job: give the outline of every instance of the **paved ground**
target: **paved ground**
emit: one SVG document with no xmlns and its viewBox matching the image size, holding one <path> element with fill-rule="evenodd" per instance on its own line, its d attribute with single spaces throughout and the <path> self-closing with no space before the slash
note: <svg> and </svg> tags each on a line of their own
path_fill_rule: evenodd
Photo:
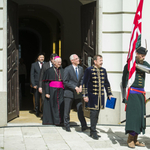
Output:
<svg viewBox="0 0 150 150">
<path fill-rule="evenodd" d="M 81 132 L 80 126 L 72 126 L 71 129 L 72 132 L 66 132 L 62 127 L 50 126 L 31 126 L 21 127 L 17 126 L 11 127 L 13 126 L 9 126 L 2 128 L 0 128 L 0 150 L 54 150 L 125 150 L 129 149 L 126 143 L 127 137 L 124 133 L 124 126 L 99 126 L 101 125 L 97 126 L 98 133 L 102 137 L 98 140 L 94 140 L 90 137 L 89 136 L 89 131 L 83 132 Z M 150 127 L 147 127 L 145 136 L 141 135 L 139 136 L 139 140 L 144 142 L 147 146 L 144 148 L 137 147 L 134 149 L 138 150 L 141 150 L 150 149 Z"/>
</svg>

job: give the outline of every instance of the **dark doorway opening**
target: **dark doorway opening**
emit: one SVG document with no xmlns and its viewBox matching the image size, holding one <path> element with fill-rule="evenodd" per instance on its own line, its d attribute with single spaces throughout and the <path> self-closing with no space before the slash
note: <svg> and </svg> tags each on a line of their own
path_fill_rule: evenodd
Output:
<svg viewBox="0 0 150 150">
<path fill-rule="evenodd" d="M 30 73 L 31 63 L 35 62 L 37 58 L 37 52 L 38 54 L 40 50 L 40 46 L 39 43 L 40 43 L 39 39 L 36 34 L 30 31 L 26 30 L 19 30 L 19 44 L 21 49 L 22 50 L 18 52 L 20 53 L 21 51 L 21 59 L 22 57 L 26 66 L 27 72 L 27 77 L 26 82 L 29 83 L 30 83 Z"/>
<path fill-rule="evenodd" d="M 30 72 L 31 64 L 36 61 L 37 56 L 37 52 L 38 54 L 40 50 L 40 40 L 36 34 L 28 30 L 19 30 L 19 55 L 24 61 L 24 63 L 26 67 L 26 73 L 25 84 L 24 95 L 22 95 L 21 90 L 21 84 L 20 87 L 20 110 L 29 110 L 33 109 L 33 97 L 30 91 Z"/>
<path fill-rule="evenodd" d="M 26 66 L 27 74 L 25 82 L 25 93 L 24 95 L 21 91 L 22 88 L 20 84 L 20 92 L 19 96 L 20 104 L 20 110 L 32 110 L 34 109 L 33 102 L 33 94 L 31 93 L 30 80 L 30 76 L 31 64 L 35 62 L 37 60 L 37 56 L 39 52 L 44 52 L 46 57 L 45 56 L 45 61 L 49 61 L 50 54 L 52 53 L 52 37 L 50 28 L 42 21 L 38 19 L 29 17 L 23 17 L 19 18 L 19 57 L 23 59 Z"/>
</svg>

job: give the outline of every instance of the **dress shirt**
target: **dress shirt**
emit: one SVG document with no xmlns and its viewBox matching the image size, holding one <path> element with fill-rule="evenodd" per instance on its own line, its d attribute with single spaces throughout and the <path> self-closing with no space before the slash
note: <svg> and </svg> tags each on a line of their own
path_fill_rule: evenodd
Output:
<svg viewBox="0 0 150 150">
<path fill-rule="evenodd" d="M 51 68 L 53 65 L 51 61 L 49 61 L 50 65 Z"/>
<path fill-rule="evenodd" d="M 42 69 L 42 65 L 45 63 L 43 62 L 38 62 L 40 67 L 40 69 Z M 43 64 L 41 64 L 41 63 L 42 63 Z"/>
<path fill-rule="evenodd" d="M 76 69 L 77 67 L 77 72 L 79 76 L 78 67 L 79 66 L 76 66 L 72 65 L 74 69 L 74 70 L 76 74 Z"/>
</svg>

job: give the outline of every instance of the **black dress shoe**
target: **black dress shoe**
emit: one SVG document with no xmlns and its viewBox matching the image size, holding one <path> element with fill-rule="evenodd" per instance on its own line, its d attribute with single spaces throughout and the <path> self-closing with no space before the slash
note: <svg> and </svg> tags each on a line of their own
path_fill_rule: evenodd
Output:
<svg viewBox="0 0 150 150">
<path fill-rule="evenodd" d="M 90 132 L 90 135 L 93 139 L 98 140 L 100 136 L 101 137 L 102 136 L 97 135 L 97 132 Z"/>
<path fill-rule="evenodd" d="M 66 131 L 68 132 L 71 132 L 70 127 L 66 127 Z"/>
<path fill-rule="evenodd" d="M 39 117 L 39 112 L 36 112 L 36 116 Z"/>
<path fill-rule="evenodd" d="M 81 128 L 82 132 L 86 130 L 90 129 L 90 127 L 86 126 L 84 126 Z"/>
<path fill-rule="evenodd" d="M 35 113 L 37 111 L 33 110 L 30 110 L 29 113 Z"/>
</svg>

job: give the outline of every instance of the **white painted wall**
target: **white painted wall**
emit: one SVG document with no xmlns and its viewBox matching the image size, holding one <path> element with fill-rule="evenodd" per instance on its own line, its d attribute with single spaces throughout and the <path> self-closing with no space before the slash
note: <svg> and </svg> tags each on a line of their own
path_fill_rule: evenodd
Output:
<svg viewBox="0 0 150 150">
<path fill-rule="evenodd" d="M 1 9 L 0 12 L 0 17 L 1 19 L 2 18 L 1 20 L 0 18 L 0 83 L 1 83 L 0 86 L 0 91 L 2 91 L 3 90 L 3 8 L 2 10 L 3 6 L 3 1 L 1 1 L 0 4 Z"/>
<path fill-rule="evenodd" d="M 134 17 L 134 12 L 135 14 L 139 1 L 140 0 L 102 0 L 104 1 L 98 0 L 97 1 L 101 1 L 101 7 L 102 12 L 103 12 L 101 21 L 102 35 L 102 40 L 103 41 L 98 44 L 102 44 L 101 47 L 103 49 L 98 49 L 99 53 L 103 55 L 103 57 L 104 61 L 103 66 L 108 72 L 108 77 L 111 84 L 112 89 L 114 97 L 117 97 L 117 101 L 115 110 L 112 110 L 107 108 L 103 110 L 101 110 L 99 119 L 99 123 L 104 124 L 116 124 L 121 120 L 125 119 L 124 104 L 122 104 L 122 100 L 120 88 L 120 83 L 121 81 L 123 68 L 126 63 L 127 53 L 125 52 L 128 52 L 129 44 L 131 33 L 133 21 Z M 148 51 L 150 48 L 150 26 L 149 11 L 150 1 L 148 0 L 144 0 L 143 11 L 142 35 L 142 46 L 146 47 L 145 46 L 145 44 L 144 40 L 147 39 L 148 47 Z M 146 84 L 145 88 L 147 93 L 147 99 L 150 95 L 150 85 L 149 87 L 150 79 L 150 75 L 147 75 L 146 80 Z M 150 60 L 147 58 L 150 58 L 150 52 L 146 55 L 146 59 L 150 64 Z M 147 119 L 147 124 L 150 125 L 150 119 Z M 148 109 L 147 110 L 147 114 L 150 114 L 150 110 Z M 147 109 L 150 105 L 150 101 L 147 105 Z"/>
</svg>

